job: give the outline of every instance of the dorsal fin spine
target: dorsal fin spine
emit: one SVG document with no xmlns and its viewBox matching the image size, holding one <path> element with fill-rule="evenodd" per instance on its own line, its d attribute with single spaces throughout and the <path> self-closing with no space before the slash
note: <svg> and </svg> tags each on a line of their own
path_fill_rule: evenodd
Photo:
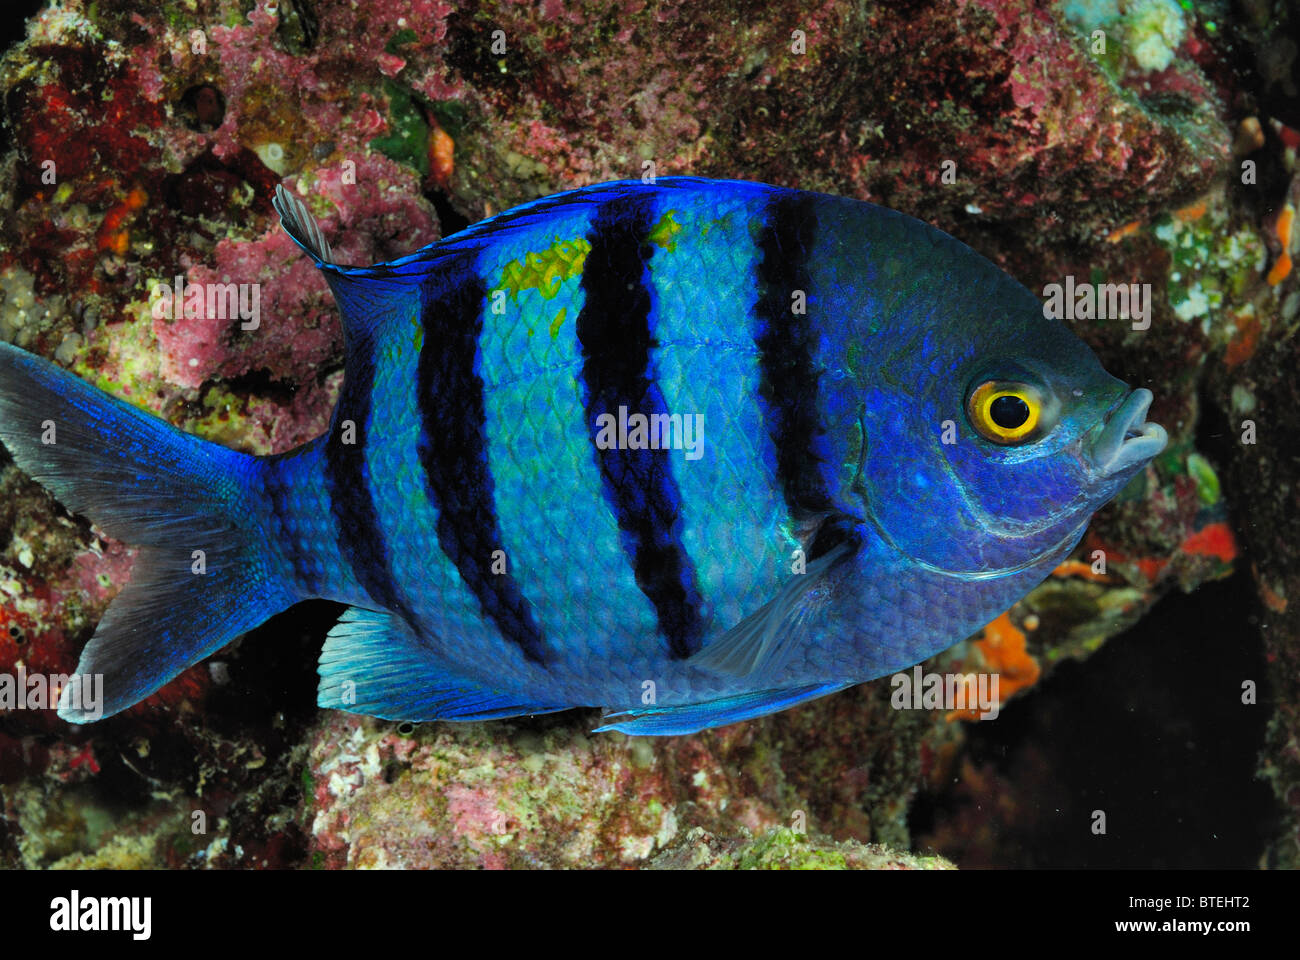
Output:
<svg viewBox="0 0 1300 960">
<path fill-rule="evenodd" d="M 331 249 L 318 223 L 302 201 L 285 189 L 282 184 L 278 183 L 272 205 L 280 217 L 282 227 L 290 237 L 320 265 L 334 265 Z"/>
</svg>

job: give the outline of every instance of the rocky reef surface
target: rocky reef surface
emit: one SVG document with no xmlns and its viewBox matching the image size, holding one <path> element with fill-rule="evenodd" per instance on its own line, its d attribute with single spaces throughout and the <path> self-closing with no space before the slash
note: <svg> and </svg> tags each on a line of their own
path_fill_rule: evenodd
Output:
<svg viewBox="0 0 1300 960">
<path fill-rule="evenodd" d="M 0 67 L 7 140 L 0 197 L 0 335 L 199 435 L 255 454 L 284 451 L 324 431 L 341 379 L 341 332 L 325 282 L 280 230 L 269 200 L 281 180 L 308 199 L 342 263 L 388 260 L 519 201 L 601 180 L 681 173 L 760 180 L 868 199 L 920 217 L 959 237 L 1035 290 L 1064 280 L 1152 285 L 1149 325 L 1116 318 L 1073 321 L 1112 372 L 1155 393 L 1152 417 L 1170 428 L 1169 449 L 1097 518 L 1074 558 L 1014 609 L 924 668 L 1000 673 L 1003 719 L 1065 661 L 1085 661 L 1163 600 L 1232 574 L 1250 582 L 1249 597 L 1222 643 L 1260 646 L 1264 673 L 1223 677 L 1222 697 L 1268 715 L 1256 766 L 1279 810 L 1259 862 L 1300 867 L 1300 285 L 1296 271 L 1297 50 L 1300 5 L 1282 0 L 1183 4 L 1170 0 L 752 3 L 394 0 L 197 0 L 100 4 L 71 0 L 36 12 Z M 590 734 L 595 712 L 484 724 L 405 726 L 315 710 L 314 660 L 335 609 L 325 603 L 279 616 L 119 717 L 78 729 L 37 708 L 0 714 L 0 865 L 33 867 L 939 867 L 951 865 L 915 839 L 908 821 L 917 794 L 960 778 L 978 806 L 1006 808 L 1005 782 L 974 770 L 965 754 L 969 714 L 894 709 L 887 679 L 772 717 L 690 737 L 659 739 Z M 130 577 L 131 552 L 62 509 L 5 458 L 0 473 L 0 672 L 69 673 L 108 602 Z M 260 283 L 260 326 L 204 316 L 154 317 L 152 290 L 183 281 Z"/>
</svg>

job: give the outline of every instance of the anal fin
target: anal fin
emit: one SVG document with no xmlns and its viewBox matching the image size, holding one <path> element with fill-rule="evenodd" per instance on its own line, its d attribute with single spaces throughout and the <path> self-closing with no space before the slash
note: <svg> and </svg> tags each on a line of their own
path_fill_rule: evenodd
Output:
<svg viewBox="0 0 1300 960">
<path fill-rule="evenodd" d="M 673 706 L 640 708 L 607 714 L 602 725 L 593 732 L 619 731 L 629 735 L 685 735 L 770 714 L 851 686 L 843 681 L 779 689 L 750 692 L 705 702 Z"/>
<path fill-rule="evenodd" d="M 570 708 L 571 704 L 536 703 L 451 676 L 437 656 L 426 648 L 408 625 L 395 614 L 349 607 L 328 634 L 318 665 L 319 679 L 317 705 L 397 721 L 478 721 L 552 712 Z"/>
</svg>

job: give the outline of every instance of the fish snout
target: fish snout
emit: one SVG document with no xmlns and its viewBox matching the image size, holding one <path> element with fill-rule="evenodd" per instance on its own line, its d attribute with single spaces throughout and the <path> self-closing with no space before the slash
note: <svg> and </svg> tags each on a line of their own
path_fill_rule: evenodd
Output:
<svg viewBox="0 0 1300 960">
<path fill-rule="evenodd" d="M 1095 472 L 1104 477 L 1113 476 L 1144 464 L 1163 450 L 1168 442 L 1167 433 L 1161 425 L 1145 420 L 1153 397 L 1152 393 L 1144 388 L 1137 388 L 1110 414 L 1088 453 Z"/>
</svg>

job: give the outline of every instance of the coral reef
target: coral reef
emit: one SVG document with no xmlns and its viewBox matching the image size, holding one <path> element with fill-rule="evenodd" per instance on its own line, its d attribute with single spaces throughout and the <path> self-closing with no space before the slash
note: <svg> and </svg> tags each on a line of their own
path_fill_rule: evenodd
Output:
<svg viewBox="0 0 1300 960">
<path fill-rule="evenodd" d="M 913 855 L 896 851 L 880 845 L 867 845 L 852 841 L 829 843 L 823 838 L 811 838 L 787 828 L 775 828 L 755 839 L 744 830 L 735 838 L 720 838 L 697 826 L 671 844 L 645 865 L 647 869 L 810 869 L 816 870 L 869 869 L 928 870 L 953 869 L 953 865 L 942 857 Z"/>
<path fill-rule="evenodd" d="M 403 727 L 344 715 L 323 716 L 314 724 L 305 778 L 312 864 L 319 866 L 492 867 L 638 865 L 695 826 L 731 838 L 740 826 L 756 833 L 783 826 L 831 836 L 836 841 L 872 838 L 896 848 L 907 848 L 906 809 L 928 749 L 923 741 L 948 735 L 920 713 L 899 714 L 890 707 L 888 687 L 874 684 L 826 702 L 757 721 L 685 738 L 643 738 L 589 734 L 598 715 L 581 712 L 544 719 Z"/>
<path fill-rule="evenodd" d="M 1264 16 L 1165 0 L 968 0 L 866 5 L 651 2 L 398 0 L 380 5 L 311 0 L 68 3 L 40 11 L 0 72 L 10 139 L 0 211 L 0 335 L 189 430 L 251 453 L 283 452 L 323 431 L 340 383 L 340 329 L 324 281 L 279 229 L 269 204 L 277 181 L 306 196 L 341 262 L 366 263 L 406 253 L 469 221 L 542 194 L 605 179 L 686 173 L 755 179 L 859 197 L 915 214 L 964 240 L 1036 290 L 1065 276 L 1153 286 L 1149 327 L 1115 319 L 1075 321 L 1111 371 L 1156 393 L 1153 417 L 1170 428 L 1169 450 L 1098 518 L 1072 561 L 979 636 L 925 665 L 926 670 L 1002 670 L 1004 715 L 1065 660 L 1085 660 L 1165 596 L 1248 567 L 1270 665 L 1257 709 L 1273 711 L 1261 767 L 1290 818 L 1268 853 L 1272 864 L 1300 866 L 1300 635 L 1297 278 L 1294 51 Z M 122 716 L 78 730 L 37 709 L 0 716 L 0 863 L 12 866 L 357 866 L 940 867 L 943 859 L 912 854 L 907 812 L 920 786 L 958 770 L 969 715 L 891 709 L 887 679 L 761 721 L 669 741 L 588 735 L 596 717 L 581 713 L 480 725 L 404 727 L 314 710 L 314 666 L 330 609 L 280 616 Z M 0 671 L 66 672 L 131 568 L 131 552 L 67 513 L 5 460 L 0 480 Z M 208 308 L 160 310 L 159 291 L 180 284 L 257 283 L 262 297 L 254 326 Z"/>
</svg>

